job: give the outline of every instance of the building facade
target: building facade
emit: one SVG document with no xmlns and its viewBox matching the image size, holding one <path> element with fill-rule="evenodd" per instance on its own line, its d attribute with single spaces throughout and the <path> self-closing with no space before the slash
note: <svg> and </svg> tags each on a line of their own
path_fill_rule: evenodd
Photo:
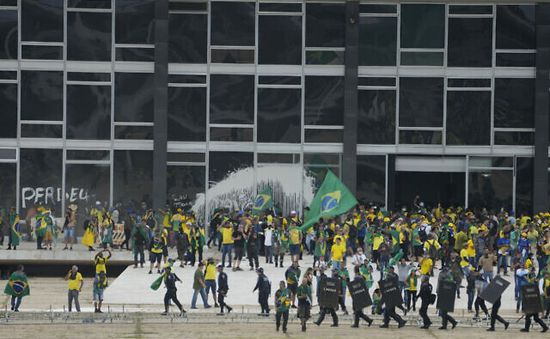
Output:
<svg viewBox="0 0 550 339">
<path fill-rule="evenodd" d="M 361 200 L 394 209 L 410 204 L 416 195 L 428 205 L 483 207 L 526 213 L 548 209 L 548 157 L 550 65 L 550 5 L 544 2 L 486 2 L 473 4 L 459 1 L 311 1 L 25 0 L 0 0 L 0 207 L 16 206 L 21 213 L 38 204 L 47 204 L 59 216 L 70 202 L 87 208 L 99 200 L 103 205 L 124 204 L 164 206 L 167 201 L 192 206 L 203 217 L 217 207 L 243 208 L 261 187 L 274 186 L 274 200 L 284 213 L 307 204 L 328 169 L 339 175 Z"/>
</svg>

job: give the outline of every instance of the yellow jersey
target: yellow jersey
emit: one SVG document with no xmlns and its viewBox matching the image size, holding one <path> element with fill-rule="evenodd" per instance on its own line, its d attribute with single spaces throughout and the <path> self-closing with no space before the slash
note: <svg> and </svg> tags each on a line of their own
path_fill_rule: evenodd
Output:
<svg viewBox="0 0 550 339">
<path fill-rule="evenodd" d="M 216 278 L 216 268 L 214 264 L 207 263 L 206 265 L 205 272 L 205 280 L 215 280 Z"/>
<path fill-rule="evenodd" d="M 68 285 L 68 289 L 71 290 L 79 290 L 81 286 L 81 283 L 83 280 L 81 273 L 77 272 L 74 276 L 74 279 L 70 279 L 73 278 L 71 273 L 69 276 Z"/>
<path fill-rule="evenodd" d="M 234 243 L 232 235 L 233 235 L 233 231 L 232 227 L 223 227 L 222 230 L 222 244 L 227 245 L 232 244 Z"/>
</svg>

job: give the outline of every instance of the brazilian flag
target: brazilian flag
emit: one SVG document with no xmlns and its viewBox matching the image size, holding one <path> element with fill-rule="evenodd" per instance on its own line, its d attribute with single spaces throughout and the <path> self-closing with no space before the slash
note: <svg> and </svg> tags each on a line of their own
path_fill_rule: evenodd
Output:
<svg viewBox="0 0 550 339">
<path fill-rule="evenodd" d="M 5 294 L 17 297 L 22 297 L 26 296 L 30 294 L 30 288 L 25 274 L 21 272 L 12 273 L 6 286 L 4 290 Z"/>
<path fill-rule="evenodd" d="M 358 203 L 356 199 L 344 184 L 329 170 L 328 170 L 323 183 L 314 197 L 309 207 L 309 212 L 307 213 L 305 223 L 299 228 L 303 231 L 305 231 L 321 218 L 337 216 L 347 212 Z"/>
<path fill-rule="evenodd" d="M 161 285 L 162 285 L 163 280 L 165 276 L 165 273 L 162 273 L 150 286 L 150 288 L 154 290 L 158 290 Z"/>
<path fill-rule="evenodd" d="M 256 195 L 252 209 L 253 214 L 259 214 L 264 211 L 273 208 L 272 188 L 268 186 L 263 190 Z"/>
</svg>

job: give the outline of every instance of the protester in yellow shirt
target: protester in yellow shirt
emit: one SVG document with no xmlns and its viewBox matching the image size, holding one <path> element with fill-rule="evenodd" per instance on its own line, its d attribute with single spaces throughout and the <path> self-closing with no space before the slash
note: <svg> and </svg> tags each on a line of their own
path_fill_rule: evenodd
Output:
<svg viewBox="0 0 550 339">
<path fill-rule="evenodd" d="M 344 259 L 344 254 L 346 250 L 346 248 L 345 244 L 340 236 L 336 236 L 338 237 L 335 237 L 335 243 L 332 247 L 331 252 L 331 259 L 333 267 L 333 269 L 340 269 L 342 262 Z"/>
<path fill-rule="evenodd" d="M 231 268 L 232 256 L 232 251 L 234 242 L 233 237 L 233 228 L 230 222 L 225 222 L 222 227 L 221 231 L 222 235 L 222 266 L 225 266 L 225 259 L 227 255 L 229 264 L 227 267 Z"/>
<path fill-rule="evenodd" d="M 421 258 L 420 265 L 420 273 L 427 276 L 432 275 L 433 261 L 427 254 L 423 254 L 425 255 Z"/>
<path fill-rule="evenodd" d="M 82 289 L 84 282 L 81 273 L 78 272 L 78 267 L 74 264 L 65 277 L 65 280 L 68 281 L 68 311 L 71 313 L 72 309 L 73 299 L 74 301 L 76 312 L 80 312 L 79 294 Z"/>
<path fill-rule="evenodd" d="M 208 295 L 211 290 L 215 306 L 215 307 L 219 307 L 217 302 L 216 287 L 216 275 L 217 271 L 215 262 L 213 258 L 208 258 L 205 269 L 204 273 L 205 285 L 206 285 L 205 290 L 207 296 L 206 298 L 208 301 Z"/>
</svg>

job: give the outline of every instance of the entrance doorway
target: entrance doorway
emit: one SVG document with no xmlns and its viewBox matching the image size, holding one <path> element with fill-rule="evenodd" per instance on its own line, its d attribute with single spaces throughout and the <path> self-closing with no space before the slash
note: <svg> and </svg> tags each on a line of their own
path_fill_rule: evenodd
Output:
<svg viewBox="0 0 550 339">
<path fill-rule="evenodd" d="M 465 173 L 447 172 L 396 172 L 395 179 L 395 207 L 400 208 L 404 207 L 411 208 L 413 201 L 417 195 L 420 196 L 420 200 L 428 208 L 436 207 L 439 202 L 443 207 L 454 206 L 463 206 L 465 201 Z"/>
</svg>

